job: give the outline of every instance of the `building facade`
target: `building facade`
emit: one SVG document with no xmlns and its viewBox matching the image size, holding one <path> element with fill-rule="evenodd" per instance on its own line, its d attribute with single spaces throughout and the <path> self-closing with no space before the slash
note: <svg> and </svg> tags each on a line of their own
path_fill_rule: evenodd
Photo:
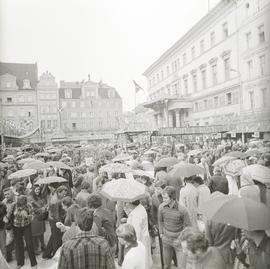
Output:
<svg viewBox="0 0 270 269">
<path fill-rule="evenodd" d="M 38 128 L 37 103 L 37 93 L 36 89 L 38 78 L 37 64 L 0 63 L 0 88 L 1 110 L 1 118 L 2 130 L 6 135 L 19 136 Z"/>
<path fill-rule="evenodd" d="M 68 82 L 62 81 L 60 82 L 59 97 L 59 104 L 61 127 L 64 132 L 69 136 L 76 135 L 89 136 L 99 133 L 105 134 L 117 130 L 119 127 L 119 119 L 122 114 L 122 100 L 115 88 L 101 82 L 95 82 L 90 80 L 90 75 L 86 82 Z"/>
<path fill-rule="evenodd" d="M 56 130 L 60 128 L 59 121 L 59 102 L 58 85 L 55 80 L 55 77 L 50 73 L 46 70 L 40 77 L 39 81 L 37 85 L 37 93 L 38 115 L 40 131 L 41 136 L 46 139 L 51 139 L 53 136 Z"/>
<path fill-rule="evenodd" d="M 204 17 L 171 47 L 142 74 L 148 79 L 148 101 L 145 106 L 152 109 L 157 128 L 220 125 L 227 126 L 228 131 L 243 132 L 270 132 L 269 119 L 270 105 L 268 101 L 270 93 L 269 85 L 270 26 L 270 2 L 266 0 L 258 0 L 254 1 L 242 0 L 237 1 L 229 0 L 222 0 Z"/>
</svg>

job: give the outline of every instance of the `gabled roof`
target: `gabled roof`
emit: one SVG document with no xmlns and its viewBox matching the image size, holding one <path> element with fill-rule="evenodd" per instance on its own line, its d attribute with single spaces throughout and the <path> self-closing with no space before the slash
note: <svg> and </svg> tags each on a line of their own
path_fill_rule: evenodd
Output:
<svg viewBox="0 0 270 269">
<path fill-rule="evenodd" d="M 38 72 L 37 63 L 32 64 L 18 63 L 6 63 L 0 62 L 0 76 L 8 73 L 9 74 L 14 75 L 16 78 L 16 82 L 20 90 L 21 89 L 23 88 L 23 80 L 25 79 L 29 79 L 32 89 L 36 89 L 36 87 L 38 80 Z"/>
</svg>

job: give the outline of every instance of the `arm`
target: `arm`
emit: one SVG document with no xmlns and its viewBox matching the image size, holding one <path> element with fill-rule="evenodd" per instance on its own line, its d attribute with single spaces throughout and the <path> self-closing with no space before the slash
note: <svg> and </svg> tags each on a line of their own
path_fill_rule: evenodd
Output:
<svg viewBox="0 0 270 269">
<path fill-rule="evenodd" d="M 107 269 L 114 269 L 116 268 L 114 260 L 112 253 L 110 249 L 108 249 L 106 253 L 105 259 L 106 259 L 105 263 L 107 264 L 105 265 Z"/>
<path fill-rule="evenodd" d="M 163 209 L 163 205 L 161 204 L 158 209 L 158 219 L 159 233 L 162 234 L 163 234 L 164 230 L 163 232 L 164 228 L 164 224 Z"/>
<path fill-rule="evenodd" d="M 65 269 L 69 267 L 68 264 L 64 251 L 63 247 L 61 250 L 60 257 L 58 264 L 58 267 L 56 268 L 61 269 Z"/>
</svg>

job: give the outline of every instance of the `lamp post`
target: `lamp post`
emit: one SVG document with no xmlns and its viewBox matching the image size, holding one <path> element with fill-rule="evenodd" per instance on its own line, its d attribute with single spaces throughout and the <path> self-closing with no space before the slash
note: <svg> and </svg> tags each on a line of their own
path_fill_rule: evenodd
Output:
<svg viewBox="0 0 270 269">
<path fill-rule="evenodd" d="M 243 91 L 241 73 L 237 70 L 232 68 L 229 70 L 238 74 L 239 82 L 239 90 L 240 106 L 240 114 L 241 130 L 241 138 L 243 145 L 245 142 L 244 128 L 243 121 L 243 112 L 242 114 L 243 106 L 243 96 L 242 91 Z"/>
</svg>

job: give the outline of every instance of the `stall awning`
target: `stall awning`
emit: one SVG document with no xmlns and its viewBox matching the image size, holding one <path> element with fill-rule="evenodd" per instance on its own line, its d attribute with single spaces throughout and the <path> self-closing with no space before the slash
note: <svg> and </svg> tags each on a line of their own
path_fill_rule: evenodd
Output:
<svg viewBox="0 0 270 269">
<path fill-rule="evenodd" d="M 39 131 L 39 127 L 37 127 L 37 128 L 26 134 L 18 137 L 19 139 L 23 139 L 28 138 L 32 136 L 37 132 Z"/>
</svg>

